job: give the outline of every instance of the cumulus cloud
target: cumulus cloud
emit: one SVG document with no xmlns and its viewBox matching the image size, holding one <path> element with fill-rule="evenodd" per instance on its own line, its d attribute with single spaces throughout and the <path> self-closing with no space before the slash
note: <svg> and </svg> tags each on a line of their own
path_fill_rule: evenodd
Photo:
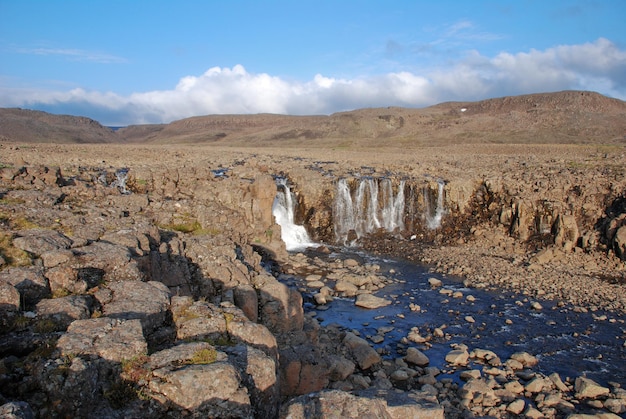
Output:
<svg viewBox="0 0 626 419">
<path fill-rule="evenodd" d="M 184 77 L 170 90 L 139 92 L 126 96 L 110 92 L 100 92 L 77 89 L 66 91 L 45 91 L 0 87 L 0 107 L 17 106 L 46 110 L 50 112 L 87 115 L 109 125 L 118 125 L 168 122 L 195 115 L 257 113 L 301 114 L 329 114 L 334 112 L 366 107 L 393 106 L 422 107 L 450 100 L 468 101 L 501 96 L 571 89 L 592 90 L 626 100 L 626 51 L 605 38 L 591 43 L 558 46 L 541 51 L 533 50 L 513 54 L 504 52 L 492 57 L 485 56 L 476 51 L 470 51 L 460 60 L 447 68 L 432 69 L 422 74 L 398 72 L 347 79 L 318 74 L 310 81 L 291 81 L 267 74 L 249 72 L 241 64 L 230 68 L 212 67 L 202 75 Z"/>
</svg>

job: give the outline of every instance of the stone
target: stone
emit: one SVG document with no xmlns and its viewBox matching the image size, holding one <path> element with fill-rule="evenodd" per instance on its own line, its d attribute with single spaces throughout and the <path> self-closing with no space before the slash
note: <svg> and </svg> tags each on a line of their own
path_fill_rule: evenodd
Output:
<svg viewBox="0 0 626 419">
<path fill-rule="evenodd" d="M 455 366 L 463 366 L 467 365 L 469 357 L 469 353 L 465 350 L 461 349 L 455 349 L 447 353 L 445 361 Z"/>
<path fill-rule="evenodd" d="M 585 377 L 577 377 L 575 381 L 574 387 L 576 392 L 576 397 L 581 399 L 586 398 L 595 398 L 608 395 L 611 391 L 609 389 L 600 385 L 594 381 Z"/>
<path fill-rule="evenodd" d="M 255 278 L 254 286 L 257 290 L 259 297 L 259 321 L 274 333 L 282 333 L 302 330 L 304 322 L 304 314 L 302 302 L 302 295 L 296 290 L 290 288 L 280 282 L 270 275 L 260 275 Z"/>
<path fill-rule="evenodd" d="M 250 284 L 241 284 L 234 288 L 233 296 L 235 305 L 240 308 L 248 319 L 253 322 L 258 322 L 258 297 L 255 289 Z"/>
<path fill-rule="evenodd" d="M 21 305 L 20 294 L 16 287 L 7 282 L 0 282 L 0 309 L 5 310 L 9 309 L 16 311 L 20 309 Z"/>
<path fill-rule="evenodd" d="M 609 398 L 604 401 L 604 408 L 615 414 L 621 414 L 626 413 L 626 400 L 624 399 Z"/>
<path fill-rule="evenodd" d="M 361 369 L 366 370 L 372 367 L 372 366 L 381 362 L 381 357 L 367 342 L 367 341 L 357 336 L 350 332 L 347 332 L 342 342 L 350 351 L 350 352 Z"/>
<path fill-rule="evenodd" d="M 370 309 L 374 309 L 384 307 L 391 304 L 391 301 L 387 299 L 379 297 L 369 294 L 359 294 L 356 299 L 355 304 L 356 306 L 365 308 Z"/>
<path fill-rule="evenodd" d="M 30 253 L 36 256 L 39 256 L 46 252 L 64 249 L 69 249 L 72 244 L 72 240 L 63 234 L 55 230 L 43 229 L 33 229 L 29 230 L 24 230 L 20 231 L 19 236 L 13 239 L 13 244 L 17 247 Z"/>
<path fill-rule="evenodd" d="M 36 307 L 37 318 L 45 318 L 54 321 L 55 327 L 59 330 L 65 330 L 75 320 L 86 319 L 90 318 L 92 311 L 92 297 L 87 295 L 74 295 L 52 299 L 46 299 L 39 302 Z"/>
<path fill-rule="evenodd" d="M 617 230 L 613 239 L 613 246 L 615 250 L 617 256 L 621 258 L 622 260 L 626 260 L 626 225 L 623 225 Z"/>
<path fill-rule="evenodd" d="M 471 369 L 473 370 L 463 371 L 460 374 L 460 378 L 465 381 L 467 381 L 475 379 L 478 379 L 482 376 L 481 371 L 476 369 Z"/>
<path fill-rule="evenodd" d="M 558 373 L 557 374 L 556 372 L 549 375 L 549 378 L 557 389 L 562 392 L 567 392 L 570 390 L 569 389 L 561 379 Z"/>
<path fill-rule="evenodd" d="M 524 413 L 524 416 L 528 418 L 535 419 L 540 419 L 544 418 L 544 416 L 542 412 L 531 406 L 530 405 Z M 571 419 L 571 415 L 567 418 Z"/>
<path fill-rule="evenodd" d="M 25 306 L 21 309 L 31 309 L 39 300 L 50 297 L 50 288 L 47 279 L 44 277 L 43 272 L 40 268 L 34 266 L 32 267 L 20 267 L 8 268 L 0 271 L 0 284 L 5 283 L 15 287 L 19 292 L 22 300 Z"/>
<path fill-rule="evenodd" d="M 538 393 L 542 391 L 544 389 L 545 385 L 544 379 L 540 377 L 535 377 L 535 378 L 528 382 L 525 387 L 525 390 L 531 393 Z"/>
<path fill-rule="evenodd" d="M 27 402 L 19 401 L 15 402 L 11 402 L 3 404 L 0 408 L 0 416 L 4 419 L 35 419 L 35 414 L 30 406 Z"/>
<path fill-rule="evenodd" d="M 347 379 L 350 375 L 354 373 L 356 366 L 354 362 L 344 357 L 344 356 L 337 355 L 331 357 L 330 373 L 329 378 L 333 381 L 342 381 Z"/>
<path fill-rule="evenodd" d="M 526 352 L 516 352 L 511 355 L 510 359 L 514 360 L 520 363 L 525 367 L 532 367 L 538 364 L 538 359 L 534 356 Z"/>
<path fill-rule="evenodd" d="M 237 345 L 232 347 L 225 347 L 224 350 L 227 354 L 232 364 L 236 366 L 241 376 L 242 382 L 247 389 L 253 407 L 256 412 L 255 417 L 276 417 L 280 401 L 280 389 L 278 381 L 277 368 L 277 360 L 270 357 L 261 350 L 245 345 Z"/>
<path fill-rule="evenodd" d="M 192 410 L 198 415 L 202 415 L 206 417 L 230 417 L 253 418 L 252 408 L 248 392 L 241 382 L 240 374 L 234 366 L 226 362 L 219 361 L 209 364 L 192 364 L 174 368 L 165 367 L 157 369 L 152 372 L 153 377 L 149 382 L 149 389 L 153 392 L 161 395 L 167 400 L 175 405 L 187 410 Z"/>
<path fill-rule="evenodd" d="M 434 398 L 414 394 L 387 392 L 381 395 L 365 396 L 357 396 L 338 390 L 326 390 L 321 392 L 303 396 L 290 400 L 281 407 L 279 417 L 281 419 L 310 417 L 315 418 L 390 418 L 443 419 L 444 415 L 443 407 L 438 404 Z"/>
<path fill-rule="evenodd" d="M 170 300 L 170 291 L 164 284 L 154 281 L 147 282 L 135 281 L 121 281 L 109 284 L 107 288 L 112 291 L 112 300 L 105 302 L 101 301 L 103 314 L 111 318 L 130 319 L 140 319 L 146 334 L 149 335 L 167 323 Z"/>
<path fill-rule="evenodd" d="M 428 281 L 429 285 L 433 288 L 437 288 L 442 286 L 443 284 L 443 282 L 436 278 L 432 277 L 428 279 Z"/>
<path fill-rule="evenodd" d="M 147 343 L 144 337 L 141 323 L 139 319 L 127 320 L 103 317 L 94 319 L 77 320 L 71 323 L 66 332 L 58 339 L 57 346 L 63 355 L 95 355 L 110 361 L 119 362 L 147 353 Z"/>
<path fill-rule="evenodd" d="M 420 367 L 424 367 L 428 365 L 430 361 L 428 357 L 422 352 L 418 349 L 410 346 L 407 350 L 406 356 L 403 358 L 406 362 L 414 364 Z"/>
<path fill-rule="evenodd" d="M 292 345 L 281 349 L 279 355 L 280 365 L 279 370 L 280 394 L 283 396 L 294 396 L 319 391 L 328 386 L 331 373 L 331 363 L 320 350 L 319 348 L 309 343 L 304 343 L 297 345 Z"/>
<path fill-rule="evenodd" d="M 521 399 L 517 399 L 507 405 L 506 410 L 506 411 L 515 415 L 519 415 L 524 409 L 526 405 L 525 401 Z"/>
<path fill-rule="evenodd" d="M 517 381 L 510 381 L 504 384 L 505 391 L 506 390 L 514 394 L 520 394 L 524 392 L 525 388 L 522 384 Z"/>
<path fill-rule="evenodd" d="M 337 281 L 334 288 L 336 292 L 341 293 L 348 297 L 351 297 L 356 295 L 358 291 L 358 287 L 352 283 L 348 281 L 344 280 L 340 280 L 338 281 Z"/>
</svg>

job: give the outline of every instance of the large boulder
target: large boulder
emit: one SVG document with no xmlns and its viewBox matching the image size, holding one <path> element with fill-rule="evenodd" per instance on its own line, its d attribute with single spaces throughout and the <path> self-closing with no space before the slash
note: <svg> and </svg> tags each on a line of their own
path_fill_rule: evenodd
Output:
<svg viewBox="0 0 626 419">
<path fill-rule="evenodd" d="M 444 419 L 444 411 L 434 398 L 429 398 L 417 393 L 398 393 L 368 394 L 361 396 L 355 395 L 339 390 L 326 390 L 318 393 L 314 393 L 292 399 L 281 407 L 279 418 L 283 419 L 292 418 L 318 418 L 322 419 L 339 418 L 377 418 L 400 419 L 412 418 L 419 419 Z"/>
</svg>

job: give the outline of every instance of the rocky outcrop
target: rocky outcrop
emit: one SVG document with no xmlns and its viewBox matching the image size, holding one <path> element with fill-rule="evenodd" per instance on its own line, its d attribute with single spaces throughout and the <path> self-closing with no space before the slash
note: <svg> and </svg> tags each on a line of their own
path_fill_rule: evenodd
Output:
<svg viewBox="0 0 626 419">
<path fill-rule="evenodd" d="M 149 164 L 123 171 L 80 164 L 67 168 L 27 165 L 4 167 L 0 177 L 0 239 L 3 261 L 0 272 L 0 357 L 0 400 L 3 411 L 13 415 L 105 417 L 174 416 L 208 417 L 330 417 L 335 407 L 346 417 L 376 413 L 381 417 L 435 417 L 535 415 L 571 415 L 582 402 L 604 413 L 622 414 L 626 409 L 619 387 L 544 375 L 534 371 L 536 359 L 527 354 L 516 354 L 502 362 L 494 352 L 458 345 L 450 349 L 442 366 L 426 351 L 433 339 L 446 339 L 444 325 L 428 331 L 410 330 L 392 359 L 388 348 L 376 347 L 392 329 L 381 328 L 368 337 L 331 325 L 322 328 L 313 314 L 306 315 L 302 305 L 315 303 L 321 310 L 335 298 L 346 298 L 373 311 L 393 301 L 373 295 L 394 281 L 377 266 L 352 259 L 324 262 L 313 256 L 287 255 L 270 212 L 276 189 L 267 158 L 237 156 L 217 175 L 208 164 L 176 164 L 162 169 Z M 468 286 L 528 287 L 528 294 L 573 300 L 579 307 L 594 304 L 617 311 L 624 309 L 619 284 L 609 284 L 574 301 L 570 289 L 586 290 L 589 280 L 570 271 L 621 273 L 623 180 L 607 169 L 594 180 L 575 167 L 552 173 L 554 165 L 539 163 L 530 170 L 455 179 L 444 172 L 445 183 L 429 176 L 408 165 L 388 170 L 331 162 L 293 160 L 282 171 L 296 184 L 301 218 L 317 239 L 334 240 L 332 208 L 336 177 L 365 173 L 373 178 L 393 178 L 394 194 L 403 179 L 407 201 L 404 231 L 376 231 L 359 239 L 363 245 L 376 242 L 377 250 L 413 257 L 426 243 L 440 244 L 427 255 L 436 270 L 466 277 Z M 423 212 L 438 200 L 440 184 L 444 186 L 445 213 L 440 228 L 430 229 Z M 306 285 L 293 285 L 278 278 L 282 272 L 302 275 Z M 463 384 L 442 377 L 442 370 L 458 372 Z M 567 286 L 553 287 L 567 273 Z M 314 290 L 305 302 L 301 289 Z M 418 301 L 410 309 L 421 313 Z"/>
</svg>

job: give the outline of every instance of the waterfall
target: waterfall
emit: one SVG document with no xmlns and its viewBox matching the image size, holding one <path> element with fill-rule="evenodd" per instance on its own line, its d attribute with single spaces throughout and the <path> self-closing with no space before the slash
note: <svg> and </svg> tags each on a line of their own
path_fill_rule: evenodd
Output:
<svg viewBox="0 0 626 419">
<path fill-rule="evenodd" d="M 285 178 L 277 178 L 276 182 L 278 190 L 272 206 L 272 213 L 274 216 L 277 224 L 281 225 L 281 237 L 288 251 L 293 251 L 303 249 L 307 247 L 316 246 L 310 239 L 306 230 L 303 226 L 295 224 L 294 217 L 296 202 Z"/>
<path fill-rule="evenodd" d="M 427 225 L 429 229 L 436 229 L 440 227 L 442 219 L 445 214 L 444 203 L 444 192 L 445 182 L 439 178 L 438 182 L 438 193 L 436 205 L 433 215 L 432 210 L 433 206 L 430 201 L 430 190 L 424 190 L 424 197 L 426 206 L 426 210 L 425 215 Z"/>
<path fill-rule="evenodd" d="M 405 182 L 401 181 L 395 195 L 391 179 L 376 179 L 369 177 L 360 179 L 353 194 L 346 179 L 340 179 L 337 183 L 337 193 L 335 198 L 334 211 L 335 235 L 338 242 L 352 245 L 354 240 L 382 228 L 389 232 L 404 229 L 404 213 L 405 203 L 404 190 Z"/>
</svg>

